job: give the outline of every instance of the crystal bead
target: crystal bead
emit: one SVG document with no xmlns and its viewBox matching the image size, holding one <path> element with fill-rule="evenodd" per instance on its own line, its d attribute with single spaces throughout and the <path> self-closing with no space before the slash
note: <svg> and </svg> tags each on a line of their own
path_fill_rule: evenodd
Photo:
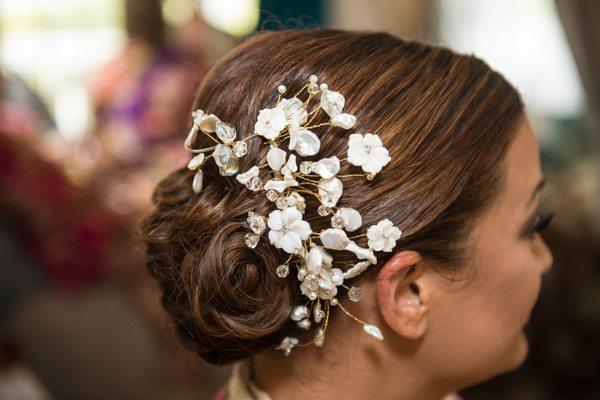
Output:
<svg viewBox="0 0 600 400">
<path fill-rule="evenodd" d="M 330 208 L 323 205 L 320 205 L 317 210 L 319 215 L 322 216 L 327 216 L 331 211 L 331 209 Z"/>
<path fill-rule="evenodd" d="M 262 189 L 262 182 L 259 177 L 255 177 L 246 183 L 247 188 L 253 191 L 258 191 Z"/>
<path fill-rule="evenodd" d="M 343 218 L 339 215 L 335 214 L 331 219 L 331 226 L 335 228 L 342 229 L 344 228 L 344 223 Z"/>
<path fill-rule="evenodd" d="M 277 208 L 282 209 L 284 209 L 288 207 L 287 198 L 283 196 L 279 197 L 278 197 L 275 203 L 276 203 Z"/>
<path fill-rule="evenodd" d="M 301 328 L 306 330 L 310 329 L 311 323 L 312 322 L 308 319 L 304 319 L 302 320 L 297 322 L 297 326 Z"/>
<path fill-rule="evenodd" d="M 261 215 L 254 212 L 250 211 L 247 218 L 247 223 L 249 224 L 250 228 L 255 234 L 259 234 L 263 232 L 266 228 L 266 221 Z"/>
<path fill-rule="evenodd" d="M 238 141 L 233 144 L 233 150 L 234 154 L 238 157 L 241 157 L 247 154 L 247 143 L 243 141 Z"/>
<path fill-rule="evenodd" d="M 320 347 L 323 345 L 325 337 L 325 333 L 323 329 L 321 327 L 317 329 L 314 340 L 314 344 L 319 347 Z"/>
<path fill-rule="evenodd" d="M 266 194 L 266 197 L 271 201 L 275 201 L 277 200 L 279 196 L 277 192 L 274 190 L 268 190 Z"/>
<path fill-rule="evenodd" d="M 348 296 L 351 301 L 356 302 L 360 301 L 362 294 L 362 288 L 355 287 L 351 287 L 348 292 Z"/>
<path fill-rule="evenodd" d="M 222 167 L 233 157 L 235 157 L 232 150 L 229 146 L 221 144 L 217 144 L 212 154 L 214 159 L 217 166 Z"/>
<path fill-rule="evenodd" d="M 309 84 L 307 89 L 309 94 L 314 95 L 318 93 L 319 91 L 319 86 L 315 83 L 309 83 Z"/>
<path fill-rule="evenodd" d="M 279 278 L 284 278 L 288 276 L 289 272 L 289 266 L 286 264 L 281 264 L 283 265 L 279 265 L 276 270 L 276 273 Z"/>
<path fill-rule="evenodd" d="M 319 280 L 317 276 L 313 274 L 310 274 L 305 278 L 304 283 L 309 290 L 312 291 L 316 291 L 319 287 Z"/>
<path fill-rule="evenodd" d="M 224 143 L 228 144 L 233 143 L 236 137 L 236 130 L 231 124 L 219 121 L 215 125 L 215 131 L 217 135 Z"/>
<path fill-rule="evenodd" d="M 223 166 L 219 168 L 219 171 L 222 176 L 231 176 L 237 174 L 239 171 L 239 160 L 236 156 L 232 156 Z"/>
<path fill-rule="evenodd" d="M 245 245 L 246 243 L 247 247 L 252 248 L 252 249 L 256 247 L 259 241 L 260 237 L 259 235 L 252 233 L 247 233 L 244 237 Z"/>
<path fill-rule="evenodd" d="M 311 174 L 312 170 L 312 165 L 313 163 L 309 161 L 302 161 L 300 165 L 300 172 L 305 175 Z"/>
</svg>

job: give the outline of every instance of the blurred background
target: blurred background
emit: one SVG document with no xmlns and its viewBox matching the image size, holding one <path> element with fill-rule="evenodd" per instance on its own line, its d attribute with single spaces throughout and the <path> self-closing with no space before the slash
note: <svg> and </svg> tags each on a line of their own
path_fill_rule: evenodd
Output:
<svg viewBox="0 0 600 400">
<path fill-rule="evenodd" d="M 591 0 L 153 0 L 0 0 L 0 399 L 209 399 L 228 376 L 228 369 L 209 367 L 178 346 L 160 307 L 157 289 L 144 272 L 143 250 L 136 238 L 136 224 L 148 209 L 151 187 L 170 170 L 188 162 L 182 145 L 196 87 L 212 63 L 246 37 L 259 30 L 323 27 L 388 31 L 406 39 L 416 39 L 475 54 L 500 71 L 521 90 L 539 138 L 548 185 L 543 204 L 558 214 L 545 236 L 555 255 L 555 265 L 546 282 L 528 328 L 530 355 L 522 369 L 460 393 L 467 399 L 600 399 L 600 69 L 600 2 Z"/>
</svg>

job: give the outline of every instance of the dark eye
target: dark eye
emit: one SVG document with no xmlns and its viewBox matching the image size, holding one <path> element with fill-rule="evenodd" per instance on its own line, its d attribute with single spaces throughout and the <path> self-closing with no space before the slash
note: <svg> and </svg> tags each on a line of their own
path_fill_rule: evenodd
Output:
<svg viewBox="0 0 600 400">
<path fill-rule="evenodd" d="M 536 234 L 544 230 L 549 225 L 555 214 L 554 212 L 549 212 L 537 215 L 534 224 L 528 229 L 527 234 L 528 237 L 532 237 Z"/>
</svg>

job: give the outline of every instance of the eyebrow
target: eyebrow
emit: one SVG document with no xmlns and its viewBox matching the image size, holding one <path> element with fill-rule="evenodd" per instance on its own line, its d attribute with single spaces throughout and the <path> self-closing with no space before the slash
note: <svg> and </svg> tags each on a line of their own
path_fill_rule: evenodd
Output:
<svg viewBox="0 0 600 400">
<path fill-rule="evenodd" d="M 543 189 L 546 183 L 546 179 L 544 178 L 542 178 L 538 183 L 533 192 L 530 198 L 526 203 L 527 207 L 529 207 L 531 203 L 539 192 Z"/>
</svg>

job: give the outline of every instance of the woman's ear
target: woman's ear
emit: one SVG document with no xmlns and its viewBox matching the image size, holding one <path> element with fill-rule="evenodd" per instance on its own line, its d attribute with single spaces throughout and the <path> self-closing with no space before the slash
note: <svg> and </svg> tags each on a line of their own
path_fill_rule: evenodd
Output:
<svg viewBox="0 0 600 400">
<path fill-rule="evenodd" d="M 414 251 L 407 250 L 396 253 L 378 272 L 376 284 L 377 292 L 377 299 L 381 314 L 389 327 L 400 335 L 409 339 L 420 339 L 427 330 L 427 313 L 428 309 L 427 288 L 423 287 L 421 279 L 423 268 L 423 259 L 421 255 Z"/>
</svg>

